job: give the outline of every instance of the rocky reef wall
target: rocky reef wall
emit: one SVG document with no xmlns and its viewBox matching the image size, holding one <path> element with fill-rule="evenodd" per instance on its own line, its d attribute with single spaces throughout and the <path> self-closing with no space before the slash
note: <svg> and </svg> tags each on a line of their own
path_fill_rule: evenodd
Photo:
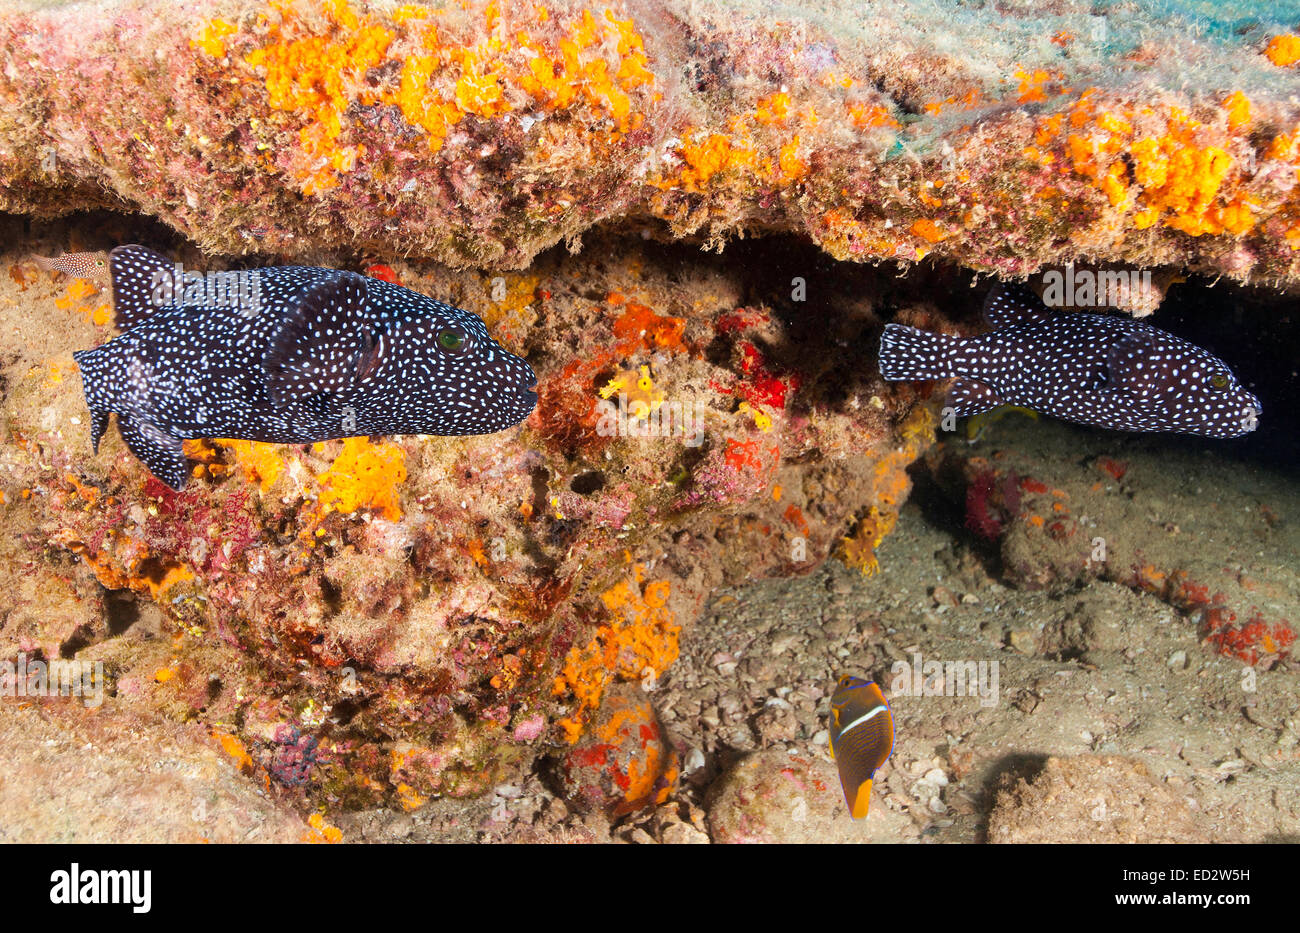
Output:
<svg viewBox="0 0 1300 933">
<path fill-rule="evenodd" d="M 1049 264 L 1081 259 L 1212 272 L 1243 280 L 1292 284 L 1300 273 L 1300 196 L 1296 187 L 1300 38 L 1253 8 L 1180 9 L 1177 4 L 1126 2 L 1095 16 L 1092 3 L 1011 4 L 822 2 L 798 7 L 676 2 L 462 2 L 441 7 L 348 0 L 221 1 L 196 10 L 169 0 L 124 0 L 100 5 L 93 17 L 65 4 L 23 5 L 0 14 L 0 209 L 48 215 L 95 206 L 137 210 L 159 218 L 210 253 L 302 256 L 322 247 L 426 257 L 457 267 L 523 268 L 541 251 L 607 222 L 717 245 L 738 234 L 797 232 L 840 259 L 912 262 L 936 255 L 978 270 L 1019 277 Z"/>
<path fill-rule="evenodd" d="M 480 312 L 502 343 L 532 360 L 539 377 L 539 406 L 519 431 L 482 438 L 359 438 L 296 446 L 224 440 L 185 443 L 195 476 L 181 494 L 153 479 L 112 430 L 92 457 L 87 416 L 70 350 L 111 337 L 105 296 L 88 279 L 65 279 L 12 256 L 8 333 L 38 323 L 48 342 L 11 345 L 0 465 L 8 567 L 18 584 L 2 630 L 8 654 L 102 662 L 114 702 L 206 725 L 235 751 L 241 766 L 318 799 L 358 806 L 379 801 L 413 806 L 433 793 L 481 793 L 513 762 L 579 742 L 609 687 L 621 681 L 652 685 L 676 659 L 678 635 L 718 583 L 810 571 L 832 551 L 867 573 L 911 485 L 905 469 L 934 439 L 934 416 L 911 387 L 887 387 L 867 364 L 881 326 L 872 308 L 890 293 L 889 279 L 866 269 L 793 300 L 781 261 L 757 260 L 768 272 L 748 277 L 723 258 L 632 240 L 610 240 L 577 256 L 551 254 L 521 274 L 448 273 L 422 263 L 371 264 L 369 271 Z M 144 606 L 160 609 L 174 635 L 168 639 L 120 638 Z M 829 329 L 809 304 L 832 311 L 841 323 Z M 203 259 L 183 251 L 178 258 L 191 268 Z"/>
</svg>

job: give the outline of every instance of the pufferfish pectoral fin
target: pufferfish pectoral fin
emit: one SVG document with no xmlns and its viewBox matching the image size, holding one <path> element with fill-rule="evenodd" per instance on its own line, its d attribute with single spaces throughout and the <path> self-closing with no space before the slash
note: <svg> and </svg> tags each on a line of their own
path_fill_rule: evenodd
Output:
<svg viewBox="0 0 1300 933">
<path fill-rule="evenodd" d="M 185 485 L 191 469 L 183 452 L 182 440 L 154 424 L 141 418 L 119 414 L 118 425 L 121 436 L 133 454 L 146 465 L 153 475 L 172 489 L 180 491 Z"/>
<path fill-rule="evenodd" d="M 1155 334 L 1145 331 L 1136 331 L 1122 336 L 1111 345 L 1107 357 L 1104 389 L 1126 391 L 1141 398 L 1165 388 L 1172 378 L 1172 367 L 1160 364 L 1168 357 L 1160 352 L 1159 342 Z"/>
<path fill-rule="evenodd" d="M 388 339 L 376 322 L 367 314 L 367 287 L 365 278 L 354 273 L 342 272 L 322 281 L 308 290 L 289 312 L 262 359 L 272 404 L 280 408 L 292 401 L 321 393 L 343 394 L 373 379 L 388 354 Z"/>
<path fill-rule="evenodd" d="M 954 410 L 955 415 L 963 417 L 981 413 L 1005 404 L 988 385 L 971 379 L 957 378 L 948 392 L 946 405 Z"/>
</svg>

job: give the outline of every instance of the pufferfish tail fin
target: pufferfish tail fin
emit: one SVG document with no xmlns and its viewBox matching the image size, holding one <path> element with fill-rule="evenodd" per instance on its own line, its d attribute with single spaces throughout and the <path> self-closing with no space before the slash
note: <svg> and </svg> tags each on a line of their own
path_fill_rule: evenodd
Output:
<svg viewBox="0 0 1300 933">
<path fill-rule="evenodd" d="M 962 342 L 962 338 L 929 332 L 903 325 L 891 323 L 885 326 L 879 349 L 879 368 L 884 379 L 891 381 L 912 381 L 950 378 L 954 376 L 953 363 Z"/>
</svg>

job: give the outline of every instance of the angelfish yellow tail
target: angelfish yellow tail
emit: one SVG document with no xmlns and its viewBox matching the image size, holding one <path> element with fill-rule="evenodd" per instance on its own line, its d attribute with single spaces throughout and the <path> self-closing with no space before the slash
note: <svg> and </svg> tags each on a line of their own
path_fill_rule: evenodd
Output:
<svg viewBox="0 0 1300 933">
<path fill-rule="evenodd" d="M 852 809 L 852 817 L 855 819 L 861 819 L 867 816 L 870 800 L 872 785 L 873 781 L 869 778 L 859 786 L 855 797 Z"/>
</svg>

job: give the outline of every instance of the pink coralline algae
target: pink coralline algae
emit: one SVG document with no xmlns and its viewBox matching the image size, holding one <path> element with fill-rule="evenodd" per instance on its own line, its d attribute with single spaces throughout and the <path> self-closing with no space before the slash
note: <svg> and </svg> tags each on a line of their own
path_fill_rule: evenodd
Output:
<svg viewBox="0 0 1300 933">
<path fill-rule="evenodd" d="M 287 786 L 299 787 L 307 783 L 317 762 L 316 752 L 319 741 L 317 737 L 300 733 L 297 727 L 284 725 L 277 729 L 271 748 L 271 759 L 266 769 L 274 779 Z"/>
<path fill-rule="evenodd" d="M 1013 471 L 1002 475 L 992 469 L 984 469 L 976 474 L 969 484 L 966 494 L 966 527 L 988 541 L 998 540 L 1005 526 L 1018 515 L 1020 507 L 1020 479 Z"/>
</svg>

